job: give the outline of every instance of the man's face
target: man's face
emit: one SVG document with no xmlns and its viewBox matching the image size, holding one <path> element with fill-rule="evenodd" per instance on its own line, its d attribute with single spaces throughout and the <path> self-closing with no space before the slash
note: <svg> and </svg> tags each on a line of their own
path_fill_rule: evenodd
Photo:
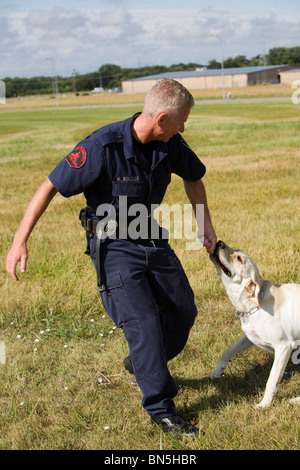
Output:
<svg viewBox="0 0 300 470">
<path fill-rule="evenodd" d="M 190 108 L 187 108 L 180 113 L 176 115 L 170 116 L 164 113 L 161 114 L 161 118 L 158 122 L 158 131 L 157 140 L 167 142 L 175 135 L 179 132 L 182 133 L 184 132 L 184 125 L 188 118 L 190 113 Z"/>
</svg>

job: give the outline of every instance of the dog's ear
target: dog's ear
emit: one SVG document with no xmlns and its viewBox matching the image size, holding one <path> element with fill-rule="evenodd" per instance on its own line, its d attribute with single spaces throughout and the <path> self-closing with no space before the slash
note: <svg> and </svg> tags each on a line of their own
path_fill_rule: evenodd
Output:
<svg viewBox="0 0 300 470">
<path fill-rule="evenodd" d="M 259 295 L 262 283 L 262 279 L 259 277 L 260 278 L 253 280 L 255 279 L 249 278 L 251 279 L 247 281 L 249 282 L 245 286 L 248 293 L 248 296 L 254 304 L 255 303 L 258 307 L 259 305 Z"/>
</svg>

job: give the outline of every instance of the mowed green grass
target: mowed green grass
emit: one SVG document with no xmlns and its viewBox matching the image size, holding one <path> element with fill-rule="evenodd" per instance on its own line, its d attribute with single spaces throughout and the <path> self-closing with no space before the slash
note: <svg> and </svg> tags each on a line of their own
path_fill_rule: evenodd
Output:
<svg viewBox="0 0 300 470">
<path fill-rule="evenodd" d="M 16 284 L 5 272 L 5 258 L 28 202 L 55 165 L 84 137 L 100 126 L 130 116 L 136 109 L 127 107 L 98 109 L 7 110 L 3 106 L 0 113 L 0 198 L 1 202 L 0 337 L 6 344 L 6 364 L 0 366 L 0 449 L 80 449 L 129 450 L 184 449 L 188 450 L 247 449 L 298 449 L 300 443 L 299 408 L 289 404 L 288 399 L 300 395 L 299 365 L 290 364 L 271 407 L 266 410 L 255 410 L 254 405 L 261 399 L 272 363 L 272 356 L 254 347 L 234 359 L 224 377 L 217 383 L 208 377 L 216 365 L 223 350 L 238 339 L 242 332 L 234 310 L 205 251 L 186 251 L 186 240 L 171 239 L 171 244 L 181 260 L 194 290 L 199 313 L 185 349 L 181 355 L 170 362 L 170 369 L 176 380 L 179 391 L 176 401 L 178 413 L 199 426 L 206 434 L 193 440 L 163 436 L 151 424 L 141 405 L 142 396 L 132 376 L 124 371 L 122 361 L 128 351 L 122 330 L 116 329 L 104 310 L 96 291 L 96 279 L 90 259 L 84 255 L 85 236 L 78 219 L 79 210 L 85 203 L 82 195 L 67 199 L 57 195 L 36 227 L 28 244 L 29 256 L 27 273 Z M 193 109 L 186 127 L 185 138 L 207 167 L 205 182 L 212 217 L 218 237 L 233 247 L 247 252 L 257 264 L 263 276 L 277 283 L 299 282 L 299 194 L 300 158 L 299 108 L 291 102 L 201 104 Z M 188 204 L 181 180 L 174 176 L 163 202 Z"/>
</svg>

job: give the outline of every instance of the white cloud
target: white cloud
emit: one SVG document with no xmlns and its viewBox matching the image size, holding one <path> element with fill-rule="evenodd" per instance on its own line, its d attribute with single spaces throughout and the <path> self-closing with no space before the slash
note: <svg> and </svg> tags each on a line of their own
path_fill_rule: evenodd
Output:
<svg viewBox="0 0 300 470">
<path fill-rule="evenodd" d="M 102 24 L 109 26 L 123 26 L 127 24 L 130 20 L 130 15 L 128 11 L 127 12 L 125 8 L 120 8 L 114 11 L 104 12 L 101 14 L 101 18 Z"/>
<path fill-rule="evenodd" d="M 99 66 L 105 63 L 114 63 L 127 67 L 150 64 L 162 64 L 169 65 L 180 62 L 195 62 L 206 64 L 212 59 L 220 60 L 221 42 L 223 51 L 224 58 L 240 54 L 250 58 L 273 47 L 283 46 L 290 47 L 300 44 L 298 17 L 286 14 L 284 18 L 269 12 L 261 17 L 256 10 L 251 14 L 244 11 L 227 8 L 144 8 L 129 9 L 126 2 L 109 2 L 111 9 L 65 8 L 59 7 L 48 9 L 19 12 L 12 11 L 4 16 L 0 17 L 0 77 L 17 76 L 49 75 L 50 64 L 45 61 L 51 56 L 56 57 L 57 71 L 60 75 L 70 76 L 74 68 L 81 73 L 97 70 Z M 220 37 L 222 42 L 212 38 L 212 34 Z M 80 5 L 79 1 L 74 3 L 75 6 Z"/>
</svg>

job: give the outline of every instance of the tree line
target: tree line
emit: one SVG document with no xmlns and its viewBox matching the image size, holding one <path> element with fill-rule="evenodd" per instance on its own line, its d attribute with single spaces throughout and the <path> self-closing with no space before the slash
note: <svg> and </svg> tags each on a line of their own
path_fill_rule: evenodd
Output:
<svg viewBox="0 0 300 470">
<path fill-rule="evenodd" d="M 65 93 L 74 92 L 75 94 L 89 92 L 96 87 L 100 87 L 106 89 L 112 89 L 121 87 L 121 83 L 125 80 L 167 72 L 184 71 L 188 71 L 203 67 L 210 69 L 216 69 L 221 68 L 221 63 L 215 60 L 211 60 L 207 65 L 192 63 L 185 64 L 181 63 L 172 65 L 168 67 L 160 65 L 147 66 L 135 68 L 123 68 L 114 64 L 104 64 L 97 71 L 85 74 L 79 74 L 74 71 L 71 77 L 64 77 L 60 76 L 56 77 L 58 88 L 60 93 Z M 264 56 L 258 56 L 248 59 L 242 55 L 224 60 L 224 68 L 240 67 L 264 65 L 279 65 L 288 64 L 296 67 L 300 66 L 300 46 L 289 48 L 281 47 L 270 49 L 268 53 Z M 41 94 L 55 94 L 56 86 L 55 77 L 43 76 L 28 78 L 4 78 L 7 98 L 30 95 Z"/>
</svg>

